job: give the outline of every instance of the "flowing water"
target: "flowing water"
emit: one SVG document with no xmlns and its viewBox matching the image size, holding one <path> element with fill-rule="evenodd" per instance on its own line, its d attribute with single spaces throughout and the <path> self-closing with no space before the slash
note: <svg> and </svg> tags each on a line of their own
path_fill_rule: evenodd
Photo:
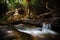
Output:
<svg viewBox="0 0 60 40">
<path fill-rule="evenodd" d="M 42 29 L 42 28 L 37 27 L 33 28 L 25 27 L 17 27 L 16 29 L 20 32 L 22 32 L 28 34 L 32 36 L 38 40 L 52 40 L 50 39 L 55 40 L 54 37 L 55 39 L 56 35 L 58 35 L 58 33 L 52 30 L 46 29 L 45 28 L 43 32 Z"/>
<path fill-rule="evenodd" d="M 9 36 L 10 34 L 14 34 L 14 37 L 15 37 L 14 40 L 59 40 L 60 38 L 58 39 L 58 36 L 57 35 L 58 35 L 58 33 L 54 31 L 51 30 L 45 30 L 45 31 L 42 31 L 42 29 L 39 27 L 30 28 L 30 27 L 22 27 L 22 25 L 21 26 L 19 25 L 16 26 L 16 25 L 15 26 L 17 30 L 14 29 L 11 29 L 11 27 L 3 27 L 3 28 L 0 28 L 1 31 L 5 33 L 8 33 L 8 35 L 7 36 Z M 7 39 L 4 39 L 4 40 L 7 40 Z M 11 37 L 13 37 L 13 35 Z M 5 31 L 2 31 L 5 30 Z M 0 32 L 1 35 L 1 32 Z M 17 27 L 17 26 L 19 26 Z M 17 31 L 17 30 L 19 30 Z M 20 32 L 18 33 L 18 32 Z M 13 27 L 13 26 L 12 26 Z M 2 33 L 3 34 L 3 33 Z M 6 36 L 6 35 L 5 35 Z M 3 37 L 3 36 L 2 36 Z"/>
</svg>

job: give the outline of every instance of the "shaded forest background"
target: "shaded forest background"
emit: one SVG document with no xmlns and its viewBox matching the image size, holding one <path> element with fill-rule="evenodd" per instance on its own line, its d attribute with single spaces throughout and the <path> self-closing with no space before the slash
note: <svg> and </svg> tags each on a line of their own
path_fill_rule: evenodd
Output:
<svg viewBox="0 0 60 40">
<path fill-rule="evenodd" d="M 53 16 L 49 18 L 53 21 L 53 25 L 59 28 L 56 29 L 60 28 L 59 26 L 60 20 L 59 22 L 60 18 L 60 4 L 59 6 L 60 2 L 59 0 L 1 0 L 0 3 L 0 23 L 2 22 L 5 23 L 3 22 L 7 23 L 5 22 L 13 13 L 12 12 L 8 13 L 10 14 L 10 16 L 8 15 L 7 17 L 6 14 L 8 11 L 12 11 L 13 9 L 13 12 L 16 8 L 20 8 L 25 9 L 26 7 L 26 10 L 29 6 L 29 11 L 32 12 L 33 12 L 33 14 L 37 15 L 41 15 L 42 13 L 42 17 L 44 15 L 46 15 L 46 12 L 48 17 L 51 16 Z M 12 13 L 12 14 L 11 14 L 11 13 Z"/>
<path fill-rule="evenodd" d="M 48 12 L 54 9 L 59 9 L 60 7 L 59 3 L 60 4 L 59 0 L 30 0 L 29 4 L 30 10 L 31 11 L 36 12 L 36 14 L 39 14 Z M 26 7 L 28 6 L 28 2 L 27 4 L 26 0 L 21 0 L 21 2 L 18 0 L 14 1 L 16 0 L 1 0 L 0 3 L 0 18 L 2 18 L 4 21 L 6 13 L 6 12 L 10 10 L 10 9 L 13 10 L 11 9 L 16 9 L 16 8 L 21 6 L 22 4 L 25 8 Z M 29 0 L 27 0 L 27 1 L 28 1 Z M 0 20 L 1 20 L 2 19 L 0 19 Z"/>
</svg>

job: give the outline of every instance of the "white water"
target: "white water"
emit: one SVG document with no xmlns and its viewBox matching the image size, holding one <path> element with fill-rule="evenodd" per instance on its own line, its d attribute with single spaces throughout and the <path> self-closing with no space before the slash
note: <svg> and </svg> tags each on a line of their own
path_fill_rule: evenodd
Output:
<svg viewBox="0 0 60 40">
<path fill-rule="evenodd" d="M 57 33 L 53 31 L 48 29 L 44 29 L 44 31 L 41 30 L 41 28 L 30 28 L 32 29 L 28 28 L 22 28 L 24 29 L 18 28 L 17 30 L 21 32 L 22 32 L 32 35 L 33 37 L 37 37 L 44 38 L 44 34 L 49 34 L 56 35 Z"/>
</svg>

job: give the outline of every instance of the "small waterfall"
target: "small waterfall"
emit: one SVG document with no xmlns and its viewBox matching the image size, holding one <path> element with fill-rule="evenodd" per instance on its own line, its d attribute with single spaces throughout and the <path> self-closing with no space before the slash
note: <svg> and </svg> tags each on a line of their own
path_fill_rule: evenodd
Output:
<svg viewBox="0 0 60 40">
<path fill-rule="evenodd" d="M 45 35 L 57 35 L 57 33 L 51 30 L 46 31 L 48 30 L 44 30 L 47 32 L 42 31 L 42 29 L 40 28 L 30 28 L 32 29 L 28 28 L 21 28 L 23 27 L 16 29 L 21 32 L 27 33 L 27 34 L 31 35 L 36 38 L 38 37 L 41 38 L 45 38 Z"/>
</svg>

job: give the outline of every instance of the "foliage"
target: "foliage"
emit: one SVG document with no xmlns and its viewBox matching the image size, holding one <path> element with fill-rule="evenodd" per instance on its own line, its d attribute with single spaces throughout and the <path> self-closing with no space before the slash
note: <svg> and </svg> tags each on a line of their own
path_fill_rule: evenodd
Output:
<svg viewBox="0 0 60 40">
<path fill-rule="evenodd" d="M 29 4 L 25 1 L 27 0 L 23 0 L 22 3 L 26 8 L 28 5 Z"/>
<path fill-rule="evenodd" d="M 31 10 L 35 12 L 40 12 L 44 11 L 43 3 L 42 5 L 43 0 L 33 0 L 32 2 L 31 0 L 30 7 L 31 5 Z"/>
<path fill-rule="evenodd" d="M 28 7 L 29 4 L 29 9 L 30 9 L 30 11 L 33 11 L 36 12 L 40 14 L 40 13 L 45 13 L 48 9 L 46 8 L 46 1 L 49 4 L 47 5 L 49 8 L 53 9 L 57 4 L 55 4 L 56 3 L 56 0 L 30 0 L 30 2 L 28 3 L 26 0 L 0 0 L 0 3 L 2 3 L 3 4 L 3 7 L 5 7 L 5 8 L 3 8 L 4 10 L 1 11 L 0 13 L 3 13 L 0 15 L 5 16 L 5 13 L 6 13 L 7 9 L 16 9 L 19 5 L 23 5 L 24 7 Z M 5 17 L 3 19 L 5 19 Z M 1 18 L 2 18 L 2 17 Z"/>
<path fill-rule="evenodd" d="M 0 21 L 4 19 L 5 18 L 5 14 L 7 11 L 8 10 L 7 5 L 4 0 L 1 0 L 0 3 Z"/>
</svg>

